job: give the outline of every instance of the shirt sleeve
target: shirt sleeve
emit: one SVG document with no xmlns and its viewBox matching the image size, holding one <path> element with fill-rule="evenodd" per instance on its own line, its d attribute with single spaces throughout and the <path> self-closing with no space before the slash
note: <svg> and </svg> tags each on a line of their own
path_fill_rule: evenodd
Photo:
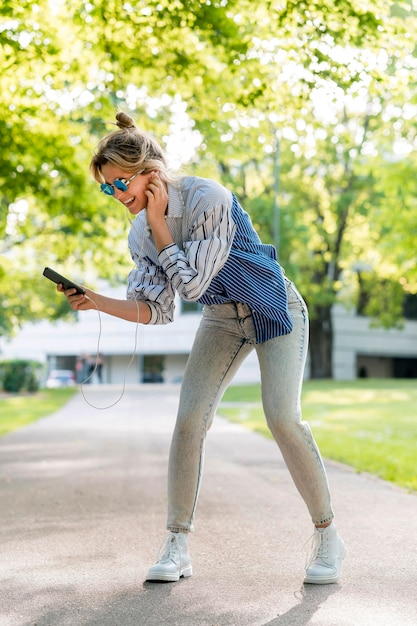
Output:
<svg viewBox="0 0 417 626">
<path fill-rule="evenodd" d="M 145 301 L 149 307 L 151 312 L 151 316 L 149 324 L 168 324 L 174 320 L 175 302 L 175 293 L 165 273 L 160 266 L 153 264 L 149 258 L 146 263 L 142 260 L 140 266 L 130 272 L 128 276 L 127 299 Z M 135 261 L 134 255 L 132 255 L 133 260 Z"/>
<path fill-rule="evenodd" d="M 127 298 L 145 301 L 151 309 L 150 324 L 165 324 L 173 321 L 175 306 L 175 291 L 183 301 L 197 301 L 208 288 L 211 282 L 224 266 L 231 249 L 236 227 L 232 218 L 232 194 L 219 184 L 205 179 L 190 179 L 182 189 L 183 212 L 175 218 L 180 230 L 173 239 L 177 242 L 167 246 L 158 254 L 151 237 L 144 237 L 145 217 L 140 214 L 135 221 L 129 237 L 129 243 L 132 259 L 137 267 L 130 272 L 128 277 Z M 189 232 L 185 242 L 182 235 L 185 231 Z"/>
<path fill-rule="evenodd" d="M 181 299 L 188 301 L 196 301 L 205 293 L 214 277 L 220 272 L 228 257 L 232 243 L 235 230 L 235 225 L 231 216 L 231 201 L 226 200 L 215 204 L 205 206 L 203 211 L 200 202 L 193 208 L 192 219 L 189 230 L 189 241 L 184 242 L 183 250 L 175 243 L 164 248 L 160 253 L 158 259 L 173 287 L 178 293 Z"/>
</svg>

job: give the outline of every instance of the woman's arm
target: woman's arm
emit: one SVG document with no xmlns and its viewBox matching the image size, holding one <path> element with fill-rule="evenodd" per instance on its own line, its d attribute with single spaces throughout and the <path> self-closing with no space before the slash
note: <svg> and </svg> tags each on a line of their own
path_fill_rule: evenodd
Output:
<svg viewBox="0 0 417 626">
<path fill-rule="evenodd" d="M 214 277 L 219 273 L 227 259 L 235 232 L 235 226 L 231 216 L 232 204 L 232 194 L 223 187 L 213 181 L 198 179 L 194 189 L 188 193 L 183 220 L 190 220 L 190 241 L 183 242 L 184 250 L 180 250 L 174 241 L 165 219 L 165 215 L 168 203 L 168 195 L 166 186 L 154 172 L 145 192 L 148 197 L 147 218 L 158 253 L 158 259 L 175 290 L 179 293 L 180 297 L 186 300 L 197 300 L 206 291 Z"/>
<path fill-rule="evenodd" d="M 173 239 L 165 220 L 165 216 L 168 204 L 168 194 L 166 184 L 161 180 L 156 172 L 153 171 L 145 193 L 148 197 L 147 210 L 147 215 L 148 223 L 151 229 L 156 248 L 160 253 L 163 248 L 173 243 Z"/>
<path fill-rule="evenodd" d="M 146 302 L 134 300 L 121 300 L 104 296 L 84 287 L 86 292 L 85 294 L 77 294 L 74 289 L 69 289 L 64 291 L 62 285 L 58 285 L 57 290 L 65 295 L 72 309 L 76 311 L 82 311 L 96 309 L 102 312 L 128 321 L 148 324 L 151 318 L 151 312 Z"/>
<path fill-rule="evenodd" d="M 76 311 L 81 311 L 95 309 L 121 319 L 147 324 L 151 321 L 152 313 L 151 309 L 143 300 L 131 299 L 123 300 L 107 297 L 85 288 L 86 294 L 77 294 L 74 289 L 64 290 L 61 284 L 56 288 L 66 296 L 72 309 Z M 147 190 L 149 215 L 151 215 L 150 224 L 158 250 L 173 242 L 172 237 L 165 223 L 164 218 L 168 200 L 166 186 L 159 178 L 157 173 L 153 172 Z"/>
<path fill-rule="evenodd" d="M 160 251 L 158 259 L 171 284 L 183 300 L 196 301 L 205 293 L 213 279 L 220 271 L 226 262 L 231 248 L 235 230 L 235 225 L 231 216 L 231 208 L 228 203 L 213 203 L 201 212 L 197 216 L 192 222 L 189 240 L 184 243 L 184 249 L 180 249 L 175 243 L 167 246 Z"/>
</svg>

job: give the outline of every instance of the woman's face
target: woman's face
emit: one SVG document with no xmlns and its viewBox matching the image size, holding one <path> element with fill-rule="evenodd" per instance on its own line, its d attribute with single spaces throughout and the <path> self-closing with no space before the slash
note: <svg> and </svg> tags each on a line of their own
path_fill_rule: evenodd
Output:
<svg viewBox="0 0 417 626">
<path fill-rule="evenodd" d="M 124 205 L 132 215 L 136 215 L 146 207 L 148 199 L 145 194 L 152 172 L 145 174 L 138 174 L 130 182 L 126 191 L 122 191 L 113 185 L 115 179 L 122 179 L 127 182 L 132 176 L 132 172 L 127 172 L 122 170 L 118 167 L 108 163 L 101 167 L 101 172 L 106 183 L 113 186 L 114 193 L 113 197 Z"/>
</svg>

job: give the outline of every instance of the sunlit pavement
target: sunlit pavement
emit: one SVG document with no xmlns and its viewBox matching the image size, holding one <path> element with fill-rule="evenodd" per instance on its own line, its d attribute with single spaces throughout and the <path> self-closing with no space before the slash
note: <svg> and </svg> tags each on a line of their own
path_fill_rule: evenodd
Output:
<svg viewBox="0 0 417 626">
<path fill-rule="evenodd" d="M 0 439 L 1 552 L 0 567 L 0 626 L 165 626 L 366 626 L 415 626 L 417 622 L 417 498 L 384 482 L 333 463 L 327 463 L 338 527 L 348 549 L 339 584 L 320 586 L 302 586 L 306 543 L 312 532 L 306 508 L 293 485 L 275 443 L 217 417 L 207 441 L 205 471 L 196 520 L 196 531 L 190 539 L 194 575 L 177 583 L 144 583 L 147 568 L 152 565 L 165 535 L 166 477 L 168 451 L 180 386 L 146 385 L 126 388 L 123 398 L 110 409 L 93 409 L 79 393 L 62 411 Z M 115 403 L 121 393 L 119 387 L 90 385 L 83 390 L 89 403 L 102 407 Z"/>
</svg>

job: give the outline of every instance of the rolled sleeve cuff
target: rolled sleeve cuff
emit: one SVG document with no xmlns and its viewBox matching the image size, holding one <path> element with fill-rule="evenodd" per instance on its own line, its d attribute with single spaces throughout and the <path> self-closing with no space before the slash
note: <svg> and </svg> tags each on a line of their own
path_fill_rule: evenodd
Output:
<svg viewBox="0 0 417 626">
<path fill-rule="evenodd" d="M 165 247 L 161 250 L 158 256 L 158 259 L 163 267 L 166 266 L 163 264 L 169 263 L 173 257 L 175 259 L 177 254 L 179 251 L 177 244 L 173 243 Z"/>
<path fill-rule="evenodd" d="M 146 303 L 150 309 L 151 315 L 150 319 L 148 323 L 150 325 L 162 324 L 162 316 L 160 308 L 153 303 L 149 301 L 146 301 Z"/>
</svg>

